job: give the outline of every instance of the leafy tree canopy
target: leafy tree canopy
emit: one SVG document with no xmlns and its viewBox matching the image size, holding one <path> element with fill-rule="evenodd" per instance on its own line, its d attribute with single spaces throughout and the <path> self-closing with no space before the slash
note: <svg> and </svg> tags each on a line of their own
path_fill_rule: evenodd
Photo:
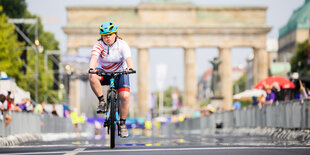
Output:
<svg viewBox="0 0 310 155">
<path fill-rule="evenodd" d="M 297 49 L 295 54 L 291 59 L 290 63 L 292 68 L 292 72 L 297 72 L 301 75 L 299 76 L 310 75 L 310 66 L 308 65 L 307 64 L 307 52 L 308 40 L 306 40 L 303 42 L 298 44 Z"/>
<path fill-rule="evenodd" d="M 0 0 L 0 5 L 3 6 L 3 12 L 8 16 L 11 18 L 19 18 L 23 17 L 27 10 L 27 6 L 25 0 Z"/>
<path fill-rule="evenodd" d="M 0 71 L 4 71 L 5 72 L 9 75 L 14 77 L 17 81 L 21 79 L 21 75 L 18 70 L 14 69 L 16 68 L 20 68 L 22 66 L 22 62 L 20 58 L 21 53 L 22 51 L 23 43 L 17 42 L 17 36 L 14 31 L 14 27 L 12 24 L 7 22 L 8 18 L 2 11 L 2 7 L 0 5 Z"/>
<path fill-rule="evenodd" d="M 28 64 L 27 65 L 27 71 L 26 75 L 21 75 L 20 69 L 23 64 L 23 61 L 21 61 L 20 57 L 25 45 L 31 47 L 23 40 L 22 43 L 18 42 L 17 36 L 17 32 L 15 32 L 13 24 L 7 22 L 8 18 L 36 18 L 38 21 L 38 25 L 37 29 L 38 33 L 38 38 L 40 45 L 44 50 L 39 53 L 39 78 L 38 82 L 39 90 L 39 101 L 47 100 L 51 103 L 57 102 L 57 92 L 52 90 L 53 82 L 53 78 L 52 63 L 50 60 L 48 63 L 48 67 L 50 70 L 46 71 L 44 67 L 44 54 L 46 50 L 58 50 L 59 44 L 52 33 L 44 31 L 41 21 L 40 17 L 33 15 L 27 10 L 27 6 L 25 0 L 0 0 L 0 4 L 4 9 L 1 10 L 0 24 L 1 28 L 0 33 L 0 70 L 7 72 L 7 74 L 15 79 L 18 85 L 27 91 L 30 91 L 32 99 L 36 98 L 35 97 L 35 58 L 36 52 L 33 48 L 28 48 L 27 55 Z M 15 24 L 19 27 L 24 27 L 24 32 L 33 44 L 35 41 L 35 36 L 36 30 L 34 24 Z"/>
</svg>

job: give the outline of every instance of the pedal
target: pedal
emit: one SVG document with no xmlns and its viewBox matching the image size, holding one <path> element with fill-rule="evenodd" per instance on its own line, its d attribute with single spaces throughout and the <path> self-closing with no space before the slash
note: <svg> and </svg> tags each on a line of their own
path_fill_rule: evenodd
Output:
<svg viewBox="0 0 310 155">
<path fill-rule="evenodd" d="M 120 125 L 117 121 L 117 127 L 118 131 L 116 132 L 118 132 L 118 136 L 121 136 L 120 127 Z"/>
<path fill-rule="evenodd" d="M 104 123 L 104 127 L 108 127 L 109 124 L 108 121 L 105 121 Z"/>
</svg>

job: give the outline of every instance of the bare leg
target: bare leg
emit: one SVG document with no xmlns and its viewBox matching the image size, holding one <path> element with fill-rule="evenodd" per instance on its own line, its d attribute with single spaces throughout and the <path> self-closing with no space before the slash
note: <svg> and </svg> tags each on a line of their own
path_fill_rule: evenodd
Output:
<svg viewBox="0 0 310 155">
<path fill-rule="evenodd" d="M 5 115 L 5 119 L 6 119 L 5 123 L 5 127 L 7 127 L 12 120 L 12 117 L 8 115 Z"/>
<path fill-rule="evenodd" d="M 94 74 L 90 74 L 89 76 L 90 84 L 91 87 L 96 96 L 99 97 L 103 95 L 102 89 L 100 81 L 100 77 L 98 75 Z"/>
<path fill-rule="evenodd" d="M 125 91 L 120 92 L 119 94 L 121 101 L 120 111 L 121 115 L 120 118 L 122 119 L 126 119 L 129 112 L 130 104 L 129 105 L 130 99 L 130 93 Z"/>
</svg>

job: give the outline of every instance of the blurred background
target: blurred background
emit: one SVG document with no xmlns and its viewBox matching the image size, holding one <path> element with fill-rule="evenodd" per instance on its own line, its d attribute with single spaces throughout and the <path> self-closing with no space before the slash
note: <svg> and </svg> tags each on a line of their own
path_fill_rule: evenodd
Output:
<svg viewBox="0 0 310 155">
<path fill-rule="evenodd" d="M 102 128 L 103 116 L 96 115 L 97 98 L 90 88 L 87 71 L 93 45 L 99 37 L 98 29 L 101 24 L 107 21 L 114 21 L 119 28 L 119 34 L 130 46 L 137 74 L 130 76 L 131 88 L 131 96 L 130 111 L 127 123 L 131 128 L 151 129 L 166 124 L 177 123 L 196 118 L 210 118 L 210 114 L 232 112 L 232 127 L 266 127 L 309 128 L 309 116 L 305 113 L 292 121 L 300 124 L 270 124 L 265 116 L 270 114 L 255 115 L 248 111 L 249 115 L 253 114 L 253 120 L 266 120 L 257 124 L 243 124 L 246 120 L 239 119 L 239 109 L 255 108 L 260 109 L 283 106 L 291 102 L 298 104 L 308 102 L 310 83 L 310 49 L 309 37 L 310 31 L 310 0 L 284 0 L 223 0 L 213 1 L 191 0 L 133 0 L 129 1 L 83 0 L 0 0 L 0 33 L 1 37 L 0 52 L 0 92 L 11 105 L 2 103 L 3 111 L 13 111 L 13 113 L 2 113 L 2 135 L 29 132 L 15 129 L 13 121 L 21 122 L 15 115 L 20 112 L 36 113 L 40 115 L 49 115 L 34 125 L 42 129 L 37 132 L 55 132 L 47 122 L 60 121 L 56 118 L 48 118 L 53 114 L 70 124 L 65 118 L 78 120 L 83 123 L 93 124 L 92 128 Z M 222 127 L 227 113 L 211 121 L 215 126 L 209 128 Z M 270 103 L 268 88 L 272 89 L 273 96 Z M 305 111 L 306 106 L 301 106 L 294 110 Z M 281 109 L 293 109 L 290 104 Z M 63 130 L 54 129 L 58 132 L 67 132 Z M 274 116 L 275 121 L 281 116 Z M 73 131 L 74 125 L 68 128 Z M 169 132 L 171 126 L 166 126 Z M 282 118 L 284 122 L 290 122 Z M 219 62 L 214 61 L 217 57 Z M 25 130 L 34 131 L 30 128 Z"/>
</svg>

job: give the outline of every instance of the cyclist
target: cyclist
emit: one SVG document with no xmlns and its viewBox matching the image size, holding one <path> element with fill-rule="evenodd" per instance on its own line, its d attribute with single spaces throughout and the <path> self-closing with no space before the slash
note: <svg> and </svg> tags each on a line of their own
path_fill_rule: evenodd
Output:
<svg viewBox="0 0 310 155">
<path fill-rule="evenodd" d="M 102 24 L 99 29 L 99 32 L 101 36 L 96 43 L 95 43 L 91 52 L 91 59 L 89 65 L 89 72 L 96 72 L 96 70 L 111 71 L 131 71 L 133 67 L 134 67 L 130 49 L 127 43 L 119 37 L 117 33 L 118 29 L 114 22 L 109 21 Z M 120 113 L 121 111 L 120 122 L 120 127 L 121 137 L 128 137 L 128 132 L 125 124 L 126 120 L 129 110 L 130 85 L 129 78 L 129 74 L 123 74 L 117 76 L 115 80 L 115 88 L 118 89 L 119 96 L 121 100 Z M 98 98 L 99 102 L 97 109 L 97 113 L 106 113 L 107 107 L 103 94 L 101 84 L 106 85 L 110 84 L 110 80 L 109 76 L 105 76 L 101 77 L 95 74 L 89 74 L 90 84 L 93 91 Z"/>
</svg>

